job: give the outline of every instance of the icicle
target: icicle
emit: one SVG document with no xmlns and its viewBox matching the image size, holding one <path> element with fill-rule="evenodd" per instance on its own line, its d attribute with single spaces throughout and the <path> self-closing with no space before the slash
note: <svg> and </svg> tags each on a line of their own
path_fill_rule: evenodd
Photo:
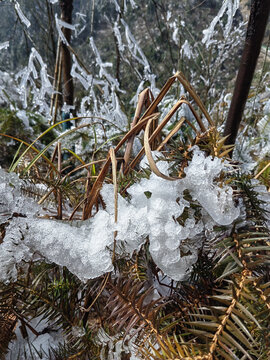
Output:
<svg viewBox="0 0 270 360">
<path fill-rule="evenodd" d="M 130 0 L 131 7 L 134 9 L 137 8 L 137 4 L 136 4 L 135 0 Z"/>
<path fill-rule="evenodd" d="M 114 2 L 116 12 L 121 13 L 121 9 L 117 1 L 118 0 L 112 0 L 113 4 Z"/>
<path fill-rule="evenodd" d="M 75 30 L 77 31 L 76 37 L 77 36 L 78 36 L 85 30 L 86 26 L 86 15 L 78 12 L 76 12 L 76 24 L 75 26 L 79 28 Z M 79 27 L 81 26 L 82 26 L 80 30 Z"/>
<path fill-rule="evenodd" d="M 189 44 L 187 40 L 186 39 L 182 47 L 181 48 L 181 54 L 182 56 L 186 56 L 189 60 L 190 59 L 192 58 L 192 52 Z"/>
</svg>

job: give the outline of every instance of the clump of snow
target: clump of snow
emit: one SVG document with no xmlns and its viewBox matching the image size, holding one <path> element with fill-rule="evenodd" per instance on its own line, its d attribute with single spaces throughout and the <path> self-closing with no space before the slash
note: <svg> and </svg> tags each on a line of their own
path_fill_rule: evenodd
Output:
<svg viewBox="0 0 270 360">
<path fill-rule="evenodd" d="M 109 184 L 104 184 L 101 194 L 106 205 L 106 210 L 101 210 L 92 218 L 84 222 L 62 222 L 38 218 L 37 206 L 33 211 L 26 202 L 29 200 L 19 194 L 19 182 L 15 175 L 9 175 L 1 172 L 1 190 L 5 194 L 1 203 L 1 213 L 22 212 L 25 216 L 6 218 L 9 222 L 4 240 L 0 247 L 1 260 L 0 271 L 1 280 L 16 279 L 16 264 L 23 260 L 27 261 L 33 254 L 40 254 L 49 262 L 53 262 L 66 267 L 83 281 L 96 277 L 113 270 L 112 257 L 112 252 L 114 240 L 114 232 L 117 231 L 116 243 L 118 256 L 131 255 L 143 245 L 148 237 L 150 244 L 149 250 L 157 266 L 167 275 L 175 280 L 181 280 L 197 258 L 197 251 L 201 241 L 197 235 L 202 233 L 205 228 L 205 215 L 197 220 L 188 200 L 186 200 L 184 192 L 188 191 L 194 203 L 210 216 L 212 223 L 223 225 L 230 225 L 239 215 L 239 208 L 235 207 L 232 196 L 232 189 L 227 185 L 221 185 L 215 180 L 224 169 L 226 165 L 218 158 L 205 157 L 203 152 L 194 146 L 192 160 L 185 170 L 186 177 L 172 182 L 159 177 L 152 173 L 149 179 L 145 178 L 131 186 L 128 190 L 130 200 L 118 195 L 118 220 L 115 224 L 113 185 Z M 169 175 L 169 164 L 165 161 L 158 161 L 160 172 Z M 182 215 L 186 209 L 188 216 L 184 222 L 177 221 Z M 141 167 L 146 167 L 144 161 Z M 23 204 L 17 207 L 16 203 Z"/>
</svg>

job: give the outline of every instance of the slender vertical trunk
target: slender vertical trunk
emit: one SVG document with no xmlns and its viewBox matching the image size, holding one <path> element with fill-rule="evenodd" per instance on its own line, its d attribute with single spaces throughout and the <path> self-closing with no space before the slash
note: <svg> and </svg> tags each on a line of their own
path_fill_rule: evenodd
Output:
<svg viewBox="0 0 270 360">
<path fill-rule="evenodd" d="M 73 96 L 74 90 L 73 85 L 73 81 L 72 77 L 70 73 L 72 64 L 70 51 L 66 45 L 62 43 L 62 62 L 63 96 L 63 102 L 69 105 L 73 105 Z M 61 19 L 67 23 L 72 24 L 72 20 L 73 0 L 60 0 L 61 14 Z M 67 28 L 63 28 L 63 33 L 69 44 L 70 43 L 71 37 L 71 30 Z"/>
<path fill-rule="evenodd" d="M 247 30 L 245 43 L 240 65 L 234 91 L 228 117 L 225 125 L 224 136 L 228 136 L 225 144 L 234 144 L 243 114 L 248 95 L 255 70 L 258 57 L 259 57 L 261 46 L 265 32 L 265 31 L 270 10 L 270 0 L 252 0 L 249 20 Z"/>
</svg>

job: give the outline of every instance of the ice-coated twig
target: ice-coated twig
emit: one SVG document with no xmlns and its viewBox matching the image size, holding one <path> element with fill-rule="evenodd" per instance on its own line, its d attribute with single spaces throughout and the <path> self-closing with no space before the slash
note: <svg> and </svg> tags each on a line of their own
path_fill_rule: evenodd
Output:
<svg viewBox="0 0 270 360">
<path fill-rule="evenodd" d="M 31 23 L 26 17 L 23 13 L 21 9 L 20 5 L 16 0 L 14 1 L 15 5 L 14 4 L 16 12 L 20 20 L 27 28 L 31 26 Z"/>
<path fill-rule="evenodd" d="M 66 22 L 58 18 L 57 14 L 55 14 L 55 20 L 56 26 L 59 36 L 61 40 L 65 45 L 69 46 L 69 44 L 67 40 L 62 31 L 62 27 L 64 27 L 69 29 L 75 31 L 75 36 L 77 36 L 77 30 L 76 28 L 77 24 L 73 25 Z"/>
<path fill-rule="evenodd" d="M 75 55 L 72 56 L 73 62 L 73 63 L 71 71 L 71 76 L 74 78 L 78 79 L 85 89 L 86 90 L 88 90 L 91 85 L 93 81 L 93 76 L 86 73 L 82 67 L 79 64 L 75 56 Z"/>
<path fill-rule="evenodd" d="M 112 67 L 112 63 L 108 62 L 106 62 L 104 63 L 101 58 L 100 54 L 96 46 L 93 38 L 91 36 L 90 40 L 90 44 L 93 51 L 95 55 L 97 65 L 99 68 L 99 76 L 100 78 L 104 77 L 106 79 L 110 86 L 114 86 L 117 91 L 121 91 L 120 87 L 119 89 L 119 84 L 118 80 L 113 77 L 105 68 Z"/>
<path fill-rule="evenodd" d="M 5 49 L 7 49 L 9 46 L 9 41 L 5 41 L 5 42 L 0 43 L 0 50 Z"/>
<path fill-rule="evenodd" d="M 227 38 L 229 34 L 232 27 L 233 21 L 234 16 L 238 8 L 239 8 L 240 0 L 225 0 L 222 5 L 218 13 L 212 21 L 209 27 L 203 31 L 204 36 L 203 37 L 202 42 L 208 47 L 213 43 L 216 41 L 213 38 L 216 26 L 220 21 L 226 12 L 227 14 L 227 21 L 225 27 L 223 31 L 224 37 Z"/>
<path fill-rule="evenodd" d="M 22 99 L 24 108 L 28 107 L 27 106 L 27 98 L 30 89 L 33 96 L 32 103 L 34 107 L 38 107 L 40 112 L 47 114 L 49 113 L 49 107 L 46 101 L 46 95 L 50 96 L 53 92 L 53 88 L 48 76 L 47 71 L 47 66 L 42 59 L 42 58 L 35 48 L 31 48 L 31 53 L 29 59 L 28 66 L 23 69 L 18 73 L 16 75 L 16 80 L 19 80 L 19 86 L 18 91 Z M 36 80 L 40 78 L 40 85 L 36 87 Z"/>
</svg>

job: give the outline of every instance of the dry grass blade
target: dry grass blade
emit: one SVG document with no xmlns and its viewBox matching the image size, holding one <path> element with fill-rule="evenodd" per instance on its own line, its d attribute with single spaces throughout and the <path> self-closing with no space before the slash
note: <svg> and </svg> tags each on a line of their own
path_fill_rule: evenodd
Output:
<svg viewBox="0 0 270 360">
<path fill-rule="evenodd" d="M 149 137 L 151 124 L 157 123 L 158 115 L 156 112 L 159 104 L 167 93 L 175 81 L 178 79 L 193 98 L 207 119 L 209 124 L 213 125 L 209 115 L 198 96 L 190 84 L 185 78 L 183 74 L 179 72 L 169 79 L 161 90 L 156 99 L 153 99 L 153 95 L 147 90 L 143 91 L 140 96 L 139 101 L 130 131 L 124 136 L 115 148 L 115 155 L 124 143 L 128 142 L 124 159 L 125 160 L 124 167 L 120 168 L 124 175 L 127 175 L 130 170 L 133 169 L 141 158 L 145 151 L 145 147 L 144 146 L 130 164 L 126 164 L 130 158 L 130 154 L 135 135 L 139 133 L 142 128 L 149 122 L 149 125 L 147 129 L 147 137 L 145 136 L 147 152 L 149 158 L 153 169 L 162 177 L 166 176 L 160 173 L 150 156 L 151 149 L 159 146 L 153 146 L 154 142 L 160 135 L 162 130 L 178 109 L 184 104 L 188 105 L 195 118 L 197 123 L 199 126 L 201 131 L 205 132 L 206 130 L 199 116 L 190 103 L 183 97 L 173 106 L 158 126 L 152 127 L 152 133 Z M 110 153 L 108 154 L 107 159 L 90 191 L 87 195 L 87 199 L 83 215 L 83 219 L 91 218 L 92 209 L 97 200 L 103 183 L 108 172 L 111 161 Z M 189 125 L 195 132 L 198 136 L 199 132 L 195 126 L 186 120 Z M 140 119 L 139 118 L 144 105 L 149 105 L 147 109 Z M 172 177 L 167 177 L 166 180 L 172 180 Z M 175 128 L 179 130 L 181 126 Z M 170 140 L 170 137 L 165 140 Z M 152 102 L 149 101 L 151 97 Z"/>
<path fill-rule="evenodd" d="M 118 215 L 118 193 L 117 174 L 117 162 L 114 149 L 112 147 L 109 152 L 111 160 L 112 166 L 112 173 L 114 189 L 114 210 L 115 214 L 114 215 L 114 219 L 115 223 L 117 223 Z M 117 231 L 115 231 L 114 234 L 114 243 L 113 247 L 112 264 L 114 261 L 115 257 L 116 241 Z"/>
<path fill-rule="evenodd" d="M 147 123 L 144 135 L 144 146 L 145 152 L 149 165 L 151 169 L 157 176 L 162 178 L 166 180 L 172 181 L 179 180 L 179 178 L 175 177 L 171 177 L 161 173 L 156 164 L 152 156 L 151 149 L 149 141 L 149 131 L 152 121 L 156 120 L 154 119 L 156 118 L 152 118 Z"/>
<path fill-rule="evenodd" d="M 201 100 L 191 85 L 185 77 L 182 72 L 177 72 L 175 75 L 175 76 L 189 93 L 191 96 L 195 101 L 205 116 L 210 126 L 213 126 L 213 123 L 210 116 Z M 201 125 L 204 127 L 204 126 L 202 123 Z M 206 131 L 206 130 L 207 129 L 203 130 Z"/>
<path fill-rule="evenodd" d="M 88 197 L 88 203 L 87 203 L 83 217 L 83 219 L 88 219 L 91 215 L 93 205 L 96 203 L 98 197 L 102 186 L 109 169 L 111 162 L 111 158 L 109 154 L 108 154 L 105 162 L 102 168 L 99 173 L 97 178 L 94 184 Z M 151 117 L 156 116 L 156 114 L 154 114 L 147 117 L 135 125 L 123 138 L 118 144 L 114 150 L 116 154 L 117 152 L 122 146 L 133 134 L 137 134 L 144 127 L 147 122 Z"/>
<path fill-rule="evenodd" d="M 186 118 L 185 117 L 181 117 L 181 119 L 179 121 L 170 132 L 166 137 L 159 145 L 157 149 L 157 151 L 161 151 L 161 150 L 175 134 L 179 131 L 183 124 L 186 120 Z"/>
<path fill-rule="evenodd" d="M 191 105 L 188 101 L 183 98 L 179 99 L 181 100 L 178 100 L 166 115 L 159 125 L 157 127 L 149 139 L 149 144 L 151 145 L 155 139 L 159 136 L 162 130 L 166 125 L 182 104 L 188 104 L 192 111 L 194 111 L 194 115 L 198 123 L 199 122 L 200 123 L 199 117 L 191 106 Z M 134 159 L 126 169 L 124 173 L 125 174 L 127 174 L 129 170 L 134 168 L 139 161 L 143 155 L 145 151 L 143 147 Z M 194 125 L 189 122 L 188 121 L 189 124 L 196 134 L 199 134 L 198 130 L 196 129 Z M 203 129 L 205 129 L 204 126 Z"/>
<path fill-rule="evenodd" d="M 41 152 L 33 146 L 33 145 L 26 142 L 22 140 L 7 134 L 0 133 L 0 136 L 2 136 L 10 138 L 23 144 L 27 146 L 27 150 L 31 149 L 32 150 L 38 154 Z M 51 169 L 53 169 L 56 173 L 57 171 L 57 170 L 53 163 L 43 154 L 42 153 L 42 158 L 50 165 Z M 10 171 L 13 171 L 14 169 L 14 167 L 12 167 L 11 166 Z"/>
<path fill-rule="evenodd" d="M 131 125 L 131 130 L 137 124 L 143 111 L 143 108 L 148 108 L 150 105 L 154 100 L 153 94 L 152 93 L 150 89 L 144 89 L 139 95 L 135 113 L 134 118 Z M 128 139 L 124 156 L 124 164 L 121 169 L 121 172 L 123 172 L 123 167 L 125 167 L 127 163 L 128 164 L 130 157 L 133 144 L 135 138 L 135 134 L 134 134 Z"/>
</svg>

